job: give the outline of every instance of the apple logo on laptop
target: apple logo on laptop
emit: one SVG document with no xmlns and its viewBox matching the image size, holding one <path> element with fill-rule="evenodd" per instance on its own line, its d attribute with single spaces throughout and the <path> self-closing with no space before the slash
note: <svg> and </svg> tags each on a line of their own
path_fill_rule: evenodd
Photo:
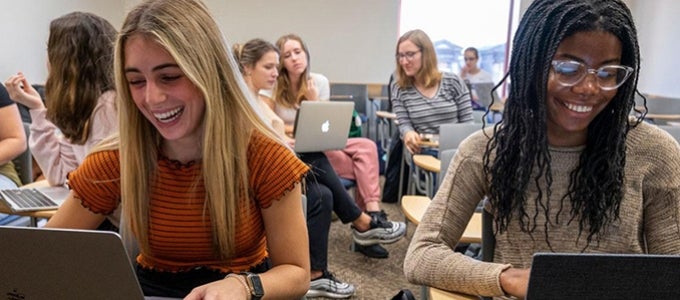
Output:
<svg viewBox="0 0 680 300">
<path fill-rule="evenodd" d="M 322 123 L 321 128 L 321 130 L 323 133 L 327 133 L 328 132 L 330 127 L 330 124 L 329 120 L 326 120 L 326 121 Z"/>
</svg>

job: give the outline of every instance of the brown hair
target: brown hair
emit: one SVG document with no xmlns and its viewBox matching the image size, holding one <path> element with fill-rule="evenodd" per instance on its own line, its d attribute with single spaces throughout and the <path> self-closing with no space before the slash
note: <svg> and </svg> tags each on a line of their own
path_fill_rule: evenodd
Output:
<svg viewBox="0 0 680 300">
<path fill-rule="evenodd" d="M 87 140 L 92 126 L 90 117 L 101 95 L 105 92 L 114 89 L 114 81 L 112 72 L 113 58 L 113 46 L 116 36 L 116 30 L 108 21 L 94 14 L 82 12 L 72 12 L 56 19 L 51 22 L 47 49 L 50 68 L 45 87 L 47 114 L 47 119 L 56 125 L 70 142 L 76 144 L 84 144 Z"/>
<path fill-rule="evenodd" d="M 441 72 L 438 70 L 436 53 L 433 44 L 430 39 L 424 31 L 417 29 L 406 32 L 399 38 L 395 52 L 397 75 L 397 83 L 402 88 L 407 88 L 413 86 L 417 78 L 422 80 L 426 88 L 438 85 L 441 80 L 442 76 Z M 398 52 L 399 45 L 407 40 L 410 41 L 418 47 L 421 52 L 422 67 L 415 76 L 407 76 L 403 69 L 400 67 Z"/>
<path fill-rule="evenodd" d="M 274 101 L 288 107 L 295 107 L 300 101 L 305 100 L 304 94 L 307 90 L 307 80 L 302 80 L 309 77 L 311 60 L 308 48 L 301 38 L 294 34 L 288 34 L 281 37 L 277 40 L 276 45 L 281 52 L 285 43 L 290 40 L 298 41 L 300 44 L 306 56 L 307 63 L 307 67 L 302 75 L 303 79 L 299 80 L 298 87 L 298 91 L 296 95 L 293 95 L 290 86 L 291 84 L 290 75 L 284 65 L 283 60 L 285 59 L 284 55 L 280 55 L 280 64 L 279 75 L 277 79 L 277 83 L 274 94 Z"/>
</svg>

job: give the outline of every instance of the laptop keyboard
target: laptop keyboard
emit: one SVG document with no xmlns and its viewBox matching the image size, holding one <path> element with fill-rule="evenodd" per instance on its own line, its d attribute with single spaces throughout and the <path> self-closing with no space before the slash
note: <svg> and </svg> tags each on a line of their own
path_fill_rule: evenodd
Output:
<svg viewBox="0 0 680 300">
<path fill-rule="evenodd" d="M 55 202 L 42 193 L 35 189 L 4 189 L 3 192 L 4 196 L 10 198 L 13 202 L 17 204 L 19 209 L 39 208 L 54 207 L 59 206 Z"/>
</svg>

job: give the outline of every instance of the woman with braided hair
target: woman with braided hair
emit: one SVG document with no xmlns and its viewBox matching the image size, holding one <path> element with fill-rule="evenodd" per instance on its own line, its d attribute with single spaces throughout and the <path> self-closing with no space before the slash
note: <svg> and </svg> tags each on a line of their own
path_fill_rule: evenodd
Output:
<svg viewBox="0 0 680 300">
<path fill-rule="evenodd" d="M 462 143 L 437 194 L 430 205 L 415 233 L 406 256 L 404 267 L 407 278 L 412 282 L 442 289 L 484 296 L 525 296 L 533 254 L 537 252 L 575 252 L 680 254 L 680 148 L 667 132 L 628 115 L 633 108 L 640 66 L 638 39 L 630 11 L 621 0 L 535 0 L 525 13 L 516 33 L 509 73 L 512 83 L 502 123 L 474 134 Z M 488 200 L 484 208 L 493 216 L 494 245 L 493 262 L 480 262 L 453 251 L 478 203 L 485 196 Z"/>
</svg>

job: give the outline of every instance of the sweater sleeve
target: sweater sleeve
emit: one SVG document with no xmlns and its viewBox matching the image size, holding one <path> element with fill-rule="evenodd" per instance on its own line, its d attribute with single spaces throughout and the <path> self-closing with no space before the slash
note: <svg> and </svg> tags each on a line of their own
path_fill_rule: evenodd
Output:
<svg viewBox="0 0 680 300">
<path fill-rule="evenodd" d="M 265 136 L 258 131 L 254 131 L 249 147 L 248 154 L 248 162 L 250 170 L 249 180 L 253 196 L 257 201 L 260 207 L 265 208 L 269 207 L 274 200 L 278 201 L 299 182 L 300 182 L 308 170 L 307 165 L 300 161 L 291 150 L 280 143 Z"/>
<path fill-rule="evenodd" d="M 46 119 L 46 109 L 38 109 L 30 110 L 32 121 L 30 128 L 29 146 L 33 155 L 50 185 L 62 185 L 65 183 L 67 174 L 78 166 L 78 162 L 72 144 L 64 137 L 56 126 Z"/>
<path fill-rule="evenodd" d="M 447 172 L 443 182 L 415 231 L 404 261 L 404 272 L 409 282 L 473 295 L 492 296 L 502 296 L 503 292 L 500 285 L 500 273 L 511 265 L 481 262 L 453 250 L 460 239 L 477 205 L 486 193 L 486 185 L 482 170 L 482 149 L 486 139 L 480 131 L 472 143 L 469 138 L 462 143 Z"/>
</svg>

